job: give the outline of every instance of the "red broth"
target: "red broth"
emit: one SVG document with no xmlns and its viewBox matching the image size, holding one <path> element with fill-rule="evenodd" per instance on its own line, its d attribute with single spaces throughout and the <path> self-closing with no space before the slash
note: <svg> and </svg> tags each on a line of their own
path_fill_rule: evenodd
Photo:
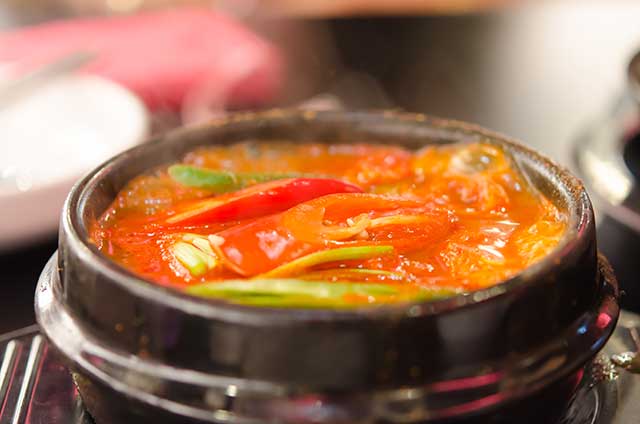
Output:
<svg viewBox="0 0 640 424">
<path fill-rule="evenodd" d="M 243 143 L 230 146 L 204 147 L 188 153 L 181 162 L 134 178 L 121 191 L 103 216 L 91 226 L 91 238 L 100 251 L 128 270 L 156 284 L 187 291 L 191 294 L 258 306 L 293 307 L 342 307 L 438 298 L 489 287 L 507 279 L 545 256 L 558 242 L 566 227 L 566 216 L 520 174 L 507 154 L 495 145 L 478 143 L 430 146 L 414 152 L 397 146 L 359 144 L 339 145 L 280 143 Z"/>
</svg>

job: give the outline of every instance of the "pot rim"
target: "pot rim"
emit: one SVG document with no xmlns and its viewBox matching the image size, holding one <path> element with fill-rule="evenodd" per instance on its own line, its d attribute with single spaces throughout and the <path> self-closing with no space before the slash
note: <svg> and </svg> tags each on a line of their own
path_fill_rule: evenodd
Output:
<svg viewBox="0 0 640 424">
<path fill-rule="evenodd" d="M 588 243 L 592 235 L 594 218 L 590 200 L 581 181 L 566 169 L 540 153 L 511 138 L 469 123 L 432 117 L 426 115 L 394 111 L 340 111 L 314 112 L 291 109 L 276 109 L 263 112 L 239 113 L 193 126 L 184 127 L 159 136 L 114 156 L 89 173 L 74 185 L 65 202 L 61 219 L 61 232 L 66 233 L 66 248 L 72 249 L 80 259 L 131 294 L 151 299 L 155 302 L 202 317 L 216 319 L 224 318 L 239 322 L 265 325 L 265 318 L 274 323 L 296 321 L 331 321 L 387 318 L 395 316 L 413 317 L 438 314 L 471 307 L 509 293 L 525 289 L 540 280 L 548 270 L 558 266 Z M 172 144 L 197 131 L 227 128 L 253 122 L 258 123 L 268 121 L 272 123 L 291 118 L 306 121 L 324 121 L 340 124 L 367 121 L 377 124 L 409 123 L 439 131 L 453 141 L 456 136 L 478 136 L 492 143 L 506 146 L 517 163 L 518 155 L 527 158 L 545 172 L 544 178 L 552 181 L 554 187 L 570 200 L 566 213 L 568 217 L 567 228 L 558 244 L 542 259 L 509 278 L 491 287 L 438 300 L 358 307 L 342 310 L 327 308 L 277 308 L 248 306 L 215 299 L 204 299 L 170 288 L 158 285 L 136 275 L 105 256 L 90 241 L 82 218 L 89 191 L 108 175 L 111 167 L 129 160 L 128 155 L 143 152 L 159 143 Z"/>
</svg>

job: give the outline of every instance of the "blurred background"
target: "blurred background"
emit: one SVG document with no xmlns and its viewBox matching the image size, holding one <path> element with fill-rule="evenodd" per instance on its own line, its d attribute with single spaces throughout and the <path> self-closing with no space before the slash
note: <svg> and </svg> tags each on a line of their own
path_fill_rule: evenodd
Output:
<svg viewBox="0 0 640 424">
<path fill-rule="evenodd" d="M 158 133 L 234 111 L 275 107 L 400 109 L 474 122 L 522 140 L 584 176 L 598 208 L 601 248 L 610 256 L 627 292 L 625 307 L 640 310 L 640 290 L 635 289 L 634 261 L 640 245 L 640 197 L 635 192 L 637 122 L 635 68 L 629 64 L 640 44 L 640 1 L 401 0 L 182 0 L 4 0 L 0 5 L 0 271 L 0 332 L 33 323 L 32 300 L 37 277 L 56 246 L 56 229 L 63 198 L 75 180 L 107 158 Z"/>
</svg>

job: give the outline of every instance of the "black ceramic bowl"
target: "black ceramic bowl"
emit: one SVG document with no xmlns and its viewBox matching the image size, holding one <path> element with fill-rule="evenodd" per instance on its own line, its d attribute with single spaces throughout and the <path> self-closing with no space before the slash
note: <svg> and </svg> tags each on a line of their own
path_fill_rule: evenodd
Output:
<svg viewBox="0 0 640 424">
<path fill-rule="evenodd" d="M 618 317 L 617 286 L 604 260 L 597 256 L 592 208 L 581 182 L 533 150 L 472 125 L 401 113 L 272 111 L 259 114 L 240 114 L 198 127 L 179 130 L 123 153 L 96 169 L 75 186 L 65 204 L 61 225 L 59 251 L 42 274 L 36 294 L 36 314 L 45 335 L 68 362 L 87 406 L 98 422 L 162 422 L 279 423 L 420 423 L 448 419 L 478 419 L 484 422 L 544 422 L 569 398 L 583 368 L 610 336 Z M 173 161 L 197 146 L 255 140 L 394 143 L 416 149 L 430 143 L 483 140 L 504 147 L 530 180 L 569 216 L 568 228 L 559 245 L 544 259 L 496 287 L 439 301 L 347 310 L 320 310 L 256 308 L 191 297 L 144 281 L 102 256 L 88 240 L 87 224 L 101 214 L 128 180 L 150 168 Z"/>
</svg>

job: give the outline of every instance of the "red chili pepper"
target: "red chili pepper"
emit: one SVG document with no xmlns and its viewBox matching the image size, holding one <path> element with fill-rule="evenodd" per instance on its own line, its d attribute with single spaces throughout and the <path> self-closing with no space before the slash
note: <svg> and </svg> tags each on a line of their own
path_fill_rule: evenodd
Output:
<svg viewBox="0 0 640 424">
<path fill-rule="evenodd" d="M 280 212 L 290 208 L 298 204 L 324 195 L 336 193 L 358 193 L 362 191 L 359 187 L 336 179 L 312 178 L 295 178 L 272 181 L 255 185 L 233 193 L 197 201 L 180 208 L 175 215 L 169 217 L 166 221 L 169 224 L 187 225 L 252 218 Z"/>
</svg>

